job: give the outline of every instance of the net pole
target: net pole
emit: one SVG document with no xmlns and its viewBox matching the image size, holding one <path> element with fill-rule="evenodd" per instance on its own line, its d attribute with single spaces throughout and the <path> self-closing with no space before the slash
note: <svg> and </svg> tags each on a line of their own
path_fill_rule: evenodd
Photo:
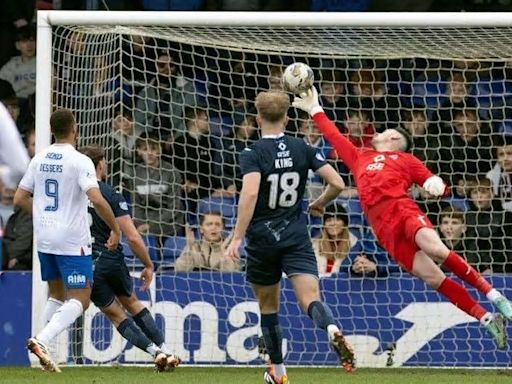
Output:
<svg viewBox="0 0 512 384">
<path fill-rule="evenodd" d="M 45 18 L 38 12 L 37 23 L 37 53 L 36 62 L 37 66 L 36 91 L 36 152 L 40 152 L 51 144 L 51 135 L 49 123 L 50 119 L 52 104 L 52 67 L 51 63 L 52 51 L 52 29 Z M 47 300 L 48 291 L 47 284 L 43 283 L 41 279 L 40 264 L 36 247 L 33 247 L 32 293 L 32 318 L 31 327 L 32 335 L 35 335 L 41 328 L 41 320 L 44 306 Z"/>
<path fill-rule="evenodd" d="M 275 26 L 283 27 L 298 26 L 312 27 L 323 26 L 365 27 L 503 27 L 512 25 L 512 12 L 484 12 L 480 13 L 446 12 L 432 13 L 426 12 L 408 13 L 398 12 L 350 13 L 319 13 L 301 12 L 297 13 L 281 12 L 141 12 L 119 11 L 90 11 L 85 14 L 79 11 L 39 11 L 38 15 L 51 25 L 115 25 L 138 26 L 145 25 L 178 26 Z"/>
</svg>

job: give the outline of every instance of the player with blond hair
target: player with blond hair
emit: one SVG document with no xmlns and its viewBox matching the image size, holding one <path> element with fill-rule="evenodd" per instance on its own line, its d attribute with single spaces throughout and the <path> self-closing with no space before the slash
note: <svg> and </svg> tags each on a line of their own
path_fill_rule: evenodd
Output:
<svg viewBox="0 0 512 384">
<path fill-rule="evenodd" d="M 512 321 L 512 307 L 509 301 L 460 256 L 443 243 L 428 218 L 408 195 L 409 188 L 414 184 L 420 185 L 430 194 L 439 197 L 445 195 L 448 189 L 441 178 L 431 173 L 421 161 L 407 152 L 412 142 L 407 132 L 399 128 L 388 129 L 374 136 L 372 142 L 372 148 L 358 149 L 340 133 L 336 126 L 328 118 L 319 104 L 317 90 L 313 87 L 307 93 L 295 98 L 293 106 L 309 113 L 326 138 L 331 143 L 342 160 L 353 173 L 357 187 L 362 208 L 379 242 L 402 268 L 423 280 L 427 284 L 449 299 L 456 306 L 479 321 L 493 337 L 499 349 L 505 349 L 507 345 L 507 336 L 504 318 Z M 440 264 L 483 294 L 490 300 L 500 313 L 495 315 L 491 314 L 474 299 L 465 288 L 451 278 L 447 277 L 436 263 Z"/>
<path fill-rule="evenodd" d="M 247 276 L 259 304 L 261 315 L 260 324 L 271 365 L 264 374 L 264 381 L 269 384 L 286 384 L 288 380 L 282 354 L 282 335 L 278 317 L 281 275 L 284 271 L 290 280 L 301 308 L 307 313 L 317 326 L 327 332 L 332 345 L 339 356 L 345 369 L 351 372 L 354 362 L 353 352 L 335 323 L 331 309 L 321 301 L 316 260 L 305 220 L 302 216 L 302 203 L 309 170 L 313 170 L 327 182 L 328 186 L 320 197 L 313 204 L 315 210 L 319 211 L 338 196 L 344 186 L 343 180 L 316 150 L 302 140 L 283 134 L 288 121 L 287 112 L 290 106 L 288 95 L 280 91 L 261 92 L 256 98 L 257 122 L 261 130 L 261 139 L 243 151 L 239 158 L 243 179 L 243 184 L 239 200 L 237 221 L 227 253 L 228 257 L 239 258 L 239 248 L 245 235 L 247 243 Z"/>
</svg>

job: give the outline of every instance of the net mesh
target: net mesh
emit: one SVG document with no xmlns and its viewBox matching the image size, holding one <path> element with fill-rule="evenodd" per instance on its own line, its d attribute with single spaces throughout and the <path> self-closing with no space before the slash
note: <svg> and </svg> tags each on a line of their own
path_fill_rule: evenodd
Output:
<svg viewBox="0 0 512 384">
<path fill-rule="evenodd" d="M 280 76 L 286 65 L 299 60 L 313 67 L 324 110 L 358 147 L 368 146 L 372 134 L 398 125 L 412 133 L 413 153 L 454 187 L 452 199 L 434 200 L 418 187 L 410 191 L 434 224 L 438 224 L 446 243 L 464 255 L 479 271 L 512 272 L 511 237 L 512 184 L 506 134 L 512 133 L 511 28 L 321 28 L 61 26 L 53 29 L 53 107 L 68 107 L 76 113 L 80 131 L 80 144 L 98 143 L 104 146 L 109 164 L 108 182 L 116 186 L 129 202 L 136 225 L 143 234 L 159 274 L 146 299 L 166 333 L 167 342 L 190 363 L 257 363 L 258 312 L 246 283 L 238 274 L 202 272 L 188 275 L 173 272 L 192 270 L 190 261 L 176 261 L 188 242 L 200 239 L 200 214 L 218 210 L 225 220 L 223 236 L 227 236 L 236 219 L 236 193 L 242 185 L 236 155 L 257 137 L 253 100 L 259 91 L 280 88 Z M 337 202 L 345 210 L 350 232 L 350 251 L 344 261 L 319 261 L 320 273 L 340 272 L 323 281 L 325 295 L 357 350 L 362 365 L 376 366 L 414 364 L 445 367 L 456 364 L 486 365 L 500 359 L 491 348 L 489 357 L 467 363 L 469 355 L 487 348 L 474 323 L 426 292 L 427 288 L 401 273 L 378 246 L 363 216 L 349 172 L 307 117 L 290 109 L 289 134 L 303 137 L 322 152 L 343 176 L 348 186 Z M 327 352 L 326 340 L 299 311 L 287 282 L 284 291 L 282 313 L 285 336 L 289 339 L 287 360 L 295 364 L 335 365 L 335 357 Z M 90 310 L 78 332 L 84 341 L 62 355 L 99 363 L 148 361 L 148 357 L 132 348 L 122 353 L 125 344 L 95 309 Z M 435 306 L 411 315 L 405 310 L 415 305 L 415 293 Z M 304 204 L 319 194 L 323 184 L 312 174 Z M 308 217 L 312 236 L 323 236 L 321 221 Z M 141 266 L 125 246 L 128 264 L 135 273 Z M 369 262 L 362 276 L 354 258 L 362 254 Z M 218 263 L 213 268 L 240 270 L 241 266 Z M 445 343 L 424 344 L 442 333 Z M 448 332 L 442 323 L 447 316 L 455 330 Z M 410 322 L 418 322 L 420 328 L 409 334 Z M 317 252 L 325 251 L 322 241 L 316 242 Z M 369 308 L 373 305 L 384 305 L 387 310 Z M 445 345 L 457 345 L 453 350 L 445 350 Z M 196 259 L 196 267 L 207 261 Z"/>
</svg>

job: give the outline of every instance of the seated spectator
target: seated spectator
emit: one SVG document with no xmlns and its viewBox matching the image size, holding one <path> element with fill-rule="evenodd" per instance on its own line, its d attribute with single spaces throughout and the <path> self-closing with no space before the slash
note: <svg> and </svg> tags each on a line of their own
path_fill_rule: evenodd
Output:
<svg viewBox="0 0 512 384">
<path fill-rule="evenodd" d="M 107 142 L 105 146 L 106 150 L 106 157 L 109 161 L 108 166 L 109 166 L 108 177 L 113 186 L 119 186 L 122 182 L 122 171 L 126 163 L 134 163 L 134 158 L 135 142 L 141 133 L 135 127 L 132 110 L 126 106 L 115 111 L 114 118 L 112 124 L 112 130 L 110 134 L 107 138 Z"/>
<path fill-rule="evenodd" d="M 20 110 L 17 97 L 10 83 L 4 80 L 0 79 L 0 102 L 5 106 L 15 123 L 18 125 L 18 119 L 20 115 Z"/>
<path fill-rule="evenodd" d="M 182 226 L 184 221 L 182 204 L 180 200 L 182 180 L 179 172 L 169 163 L 161 159 L 161 146 L 156 135 L 143 134 L 137 138 L 135 146 L 137 154 L 141 161 L 126 167 L 125 172 L 129 175 L 127 179 L 128 189 L 134 193 L 134 223 L 140 233 L 162 236 L 178 235 L 182 233 Z"/>
<path fill-rule="evenodd" d="M 271 90 L 283 90 L 282 78 L 283 72 L 283 67 L 279 65 L 272 65 L 269 70 L 268 81 L 268 89 Z"/>
<path fill-rule="evenodd" d="M 307 116 L 306 118 L 299 120 L 299 133 L 307 144 L 317 149 L 317 153 L 321 154 L 325 159 L 333 158 L 335 154 L 332 147 L 325 139 L 312 120 Z M 311 170 L 309 170 L 308 177 L 309 181 L 306 186 L 306 196 L 308 200 L 312 201 L 319 197 L 323 191 L 324 185 L 323 180 Z"/>
<path fill-rule="evenodd" d="M 455 192 L 458 197 L 465 197 L 466 193 L 466 186 L 469 176 L 477 176 L 484 175 L 491 169 L 493 156 L 491 130 L 489 126 L 480 121 L 476 110 L 472 109 L 457 110 L 454 114 L 455 120 L 451 123 L 443 128 L 443 133 L 440 139 L 441 146 L 436 157 L 437 167 L 438 174 L 447 182 L 456 188 Z"/>
<path fill-rule="evenodd" d="M 469 83 L 462 73 L 458 72 L 453 72 L 447 82 L 446 93 L 446 99 L 433 116 L 433 121 L 441 126 L 444 124 L 450 124 L 455 118 L 455 111 L 475 106 L 469 97 Z"/>
<path fill-rule="evenodd" d="M 347 101 L 345 85 L 346 80 L 344 75 L 341 71 L 331 70 L 325 70 L 321 72 L 320 93 L 320 102 L 326 114 L 334 123 L 340 127 L 346 116 Z"/>
<path fill-rule="evenodd" d="M 447 206 L 439 213 L 438 230 L 441 240 L 449 249 L 454 251 L 461 256 L 467 259 L 466 253 L 467 249 L 465 235 L 467 229 L 465 222 L 464 212 L 461 211 L 451 206 Z"/>
<path fill-rule="evenodd" d="M 487 174 L 487 176 L 492 182 L 494 194 L 501 202 L 503 210 L 512 211 L 512 136 L 501 136 L 495 136 L 494 145 L 496 149 L 496 157 L 497 161 L 494 167 Z"/>
<path fill-rule="evenodd" d="M 348 108 L 347 115 L 342 132 L 346 134 L 347 138 L 357 147 L 362 148 L 371 148 L 372 146 L 371 142 L 375 133 L 375 129 L 371 121 L 369 112 L 365 110 L 354 108 Z"/>
<path fill-rule="evenodd" d="M 349 231 L 348 224 L 348 216 L 344 208 L 338 204 L 332 204 L 327 207 L 323 216 L 323 226 L 320 237 L 312 240 L 317 262 L 320 277 L 321 276 L 327 276 L 333 273 L 339 273 L 342 262 L 348 257 L 350 251 L 356 244 L 358 239 Z"/>
<path fill-rule="evenodd" d="M 223 239 L 224 223 L 222 215 L 218 212 L 209 212 L 200 217 L 200 228 L 201 240 L 195 240 L 193 232 L 187 224 L 186 229 L 186 233 L 187 245 L 178 258 L 175 263 L 175 271 L 182 272 L 197 270 L 216 270 L 226 272 L 233 272 L 242 270 L 239 262 L 224 255 L 229 239 Z"/>
<path fill-rule="evenodd" d="M 512 272 L 512 212 L 504 211 L 499 201 L 493 197 L 492 185 L 489 179 L 481 177 L 470 190 L 470 208 L 466 215 L 466 224 L 468 228 L 467 234 L 468 244 L 468 252 L 466 256 L 471 265 L 476 265 L 478 270 L 482 271 L 499 273 Z"/>
<path fill-rule="evenodd" d="M 435 154 L 439 145 L 438 142 L 438 135 L 427 131 L 428 124 L 426 110 L 424 109 L 405 109 L 402 111 L 401 122 L 401 126 L 410 133 L 412 140 L 411 153 L 428 166 L 431 159 L 435 158 Z"/>
<path fill-rule="evenodd" d="M 256 116 L 251 112 L 244 116 L 238 115 L 238 119 L 234 121 L 235 137 L 225 138 L 221 141 L 221 146 L 215 155 L 215 174 L 220 181 L 220 188 L 213 193 L 214 196 L 226 196 L 233 197 L 241 190 L 242 184 L 241 172 L 238 159 L 240 152 L 245 148 L 252 144 L 257 138 L 257 131 Z"/>
<path fill-rule="evenodd" d="M 349 104 L 362 109 L 368 110 L 370 114 L 369 119 L 377 132 L 381 132 L 387 128 L 392 128 L 399 125 L 399 107 L 400 103 L 398 97 L 389 93 L 382 79 L 382 72 L 375 69 L 367 68 L 363 68 L 351 75 L 352 92 Z"/>
<path fill-rule="evenodd" d="M 32 159 L 35 155 L 35 144 L 36 138 L 35 133 L 35 129 L 30 129 L 30 130 L 26 132 L 23 138 L 24 138 L 24 142 L 27 149 L 28 156 Z"/>
<path fill-rule="evenodd" d="M 28 25 L 17 30 L 16 43 L 16 48 L 21 54 L 10 59 L 0 70 L 0 78 L 9 82 L 12 86 L 16 95 L 20 99 L 27 99 L 30 95 L 35 93 L 36 67 L 36 53 L 35 30 L 32 26 Z"/>
<path fill-rule="evenodd" d="M 217 184 L 213 177 L 213 160 L 215 156 L 214 146 L 212 145 L 209 133 L 209 123 L 207 111 L 202 108 L 194 108 L 188 107 L 185 111 L 185 115 L 186 133 L 175 140 L 173 147 L 172 159 L 176 167 L 181 173 L 184 185 L 184 190 L 189 204 L 209 195 L 217 186 Z M 195 211 L 195 206 L 193 204 L 186 209 L 189 211 Z"/>
<path fill-rule="evenodd" d="M 2 245 L 2 254 L 5 261 L 7 270 L 32 270 L 33 238 L 33 231 L 32 216 L 20 208 L 16 208 L 7 221 L 4 230 Z"/>
<path fill-rule="evenodd" d="M 196 92 L 192 81 L 184 78 L 180 73 L 174 58 L 169 51 L 163 51 L 158 55 L 156 63 L 157 71 L 157 76 L 150 81 L 135 97 L 135 121 L 137 126 L 136 130 L 147 131 L 154 131 L 158 132 L 161 138 L 175 137 L 181 134 L 185 131 L 185 125 L 183 119 L 185 106 L 196 106 Z"/>
<path fill-rule="evenodd" d="M 313 240 L 313 247 L 316 257 L 320 276 L 327 276 L 333 273 L 346 272 L 356 275 L 373 276 L 385 276 L 394 271 L 398 271 L 398 266 L 391 265 L 385 252 L 378 248 L 377 243 L 373 235 L 369 231 L 365 235 L 365 239 L 359 239 L 349 228 L 348 216 L 344 208 L 339 204 L 334 203 L 328 206 L 325 211 L 323 218 L 323 226 L 321 234 L 319 238 Z"/>
</svg>

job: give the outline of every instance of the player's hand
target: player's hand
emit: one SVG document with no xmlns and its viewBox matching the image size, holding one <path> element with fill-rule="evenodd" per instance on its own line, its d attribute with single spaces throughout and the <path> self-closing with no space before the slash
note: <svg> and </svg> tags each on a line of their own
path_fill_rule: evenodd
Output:
<svg viewBox="0 0 512 384">
<path fill-rule="evenodd" d="M 242 243 L 242 239 L 237 239 L 233 238 L 230 243 L 225 252 L 225 256 L 232 259 L 238 259 L 240 258 L 239 251 L 240 246 L 241 248 Z"/>
<path fill-rule="evenodd" d="M 153 279 L 154 269 L 152 265 L 150 266 L 146 266 L 142 271 L 140 277 L 142 284 L 140 288 L 141 291 L 144 291 L 148 289 Z"/>
<path fill-rule="evenodd" d="M 120 239 L 120 233 L 113 231 L 111 231 L 110 236 L 108 239 L 106 244 L 104 245 L 106 246 L 108 250 L 112 251 L 116 249 L 118 247 Z"/>
<path fill-rule="evenodd" d="M 425 191 L 432 195 L 437 197 L 441 196 L 445 193 L 446 187 L 445 182 L 444 184 L 443 180 L 438 176 L 435 175 L 430 177 L 424 182 L 423 187 Z"/>
<path fill-rule="evenodd" d="M 195 241 L 195 238 L 194 233 L 188 223 L 185 224 L 185 229 L 186 243 L 189 249 L 191 249 Z"/>
<path fill-rule="evenodd" d="M 141 234 L 147 234 L 150 228 L 149 224 L 142 224 L 137 227 L 137 231 Z"/>
<path fill-rule="evenodd" d="M 313 86 L 306 93 L 302 93 L 300 96 L 296 96 L 292 104 L 293 106 L 306 112 L 311 116 L 319 112 L 323 111 L 322 107 L 319 105 L 318 94 L 317 89 Z"/>
<path fill-rule="evenodd" d="M 325 206 L 322 204 L 317 200 L 315 201 L 309 205 L 308 210 L 309 214 L 316 217 L 322 217 L 324 213 L 325 209 Z"/>
</svg>

